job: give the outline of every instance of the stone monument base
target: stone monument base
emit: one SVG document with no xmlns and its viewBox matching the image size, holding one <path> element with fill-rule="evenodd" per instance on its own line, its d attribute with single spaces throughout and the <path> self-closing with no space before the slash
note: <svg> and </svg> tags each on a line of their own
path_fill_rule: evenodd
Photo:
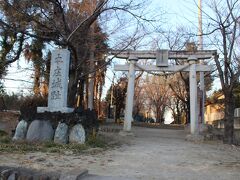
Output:
<svg viewBox="0 0 240 180">
<path fill-rule="evenodd" d="M 63 107 L 61 108 L 56 108 L 42 107 L 37 107 L 37 111 L 38 113 L 51 112 L 59 112 L 60 111 L 62 113 L 72 113 L 74 110 L 74 108 Z"/>
<path fill-rule="evenodd" d="M 57 143 L 63 144 L 72 143 L 84 144 L 87 137 L 89 137 L 98 132 L 98 121 L 95 110 L 84 110 L 74 109 L 68 108 L 64 109 L 67 111 L 74 111 L 70 113 L 54 112 L 45 111 L 49 108 L 39 108 L 44 113 L 36 113 L 36 109 L 33 110 L 33 114 L 29 115 L 21 116 L 21 121 L 18 123 L 13 140 L 19 141 L 25 140 L 34 142 L 53 141 Z"/>
</svg>

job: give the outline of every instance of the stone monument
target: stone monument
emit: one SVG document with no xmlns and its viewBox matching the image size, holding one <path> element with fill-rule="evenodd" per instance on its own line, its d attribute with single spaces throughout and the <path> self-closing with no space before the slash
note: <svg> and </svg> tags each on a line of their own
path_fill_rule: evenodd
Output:
<svg viewBox="0 0 240 180">
<path fill-rule="evenodd" d="M 68 108 L 67 105 L 67 100 L 68 82 L 69 72 L 70 52 L 66 49 L 59 49 L 52 51 L 51 65 L 50 72 L 49 88 L 48 103 L 48 107 L 38 107 L 37 110 L 38 113 L 42 113 L 46 111 L 49 112 L 57 112 L 59 111 L 63 113 L 68 113 L 73 112 L 74 108 Z"/>
<path fill-rule="evenodd" d="M 67 94 L 68 88 L 69 72 L 70 52 L 66 49 L 60 49 L 52 51 L 51 65 L 50 72 L 49 88 L 48 97 L 48 107 L 37 107 L 37 113 L 31 121 L 28 127 L 28 122 L 24 123 L 23 119 L 19 124 L 13 139 L 16 140 L 21 140 L 25 138 L 26 135 L 26 141 L 50 141 L 54 139 L 54 142 L 64 144 L 68 143 L 68 141 L 81 144 L 85 143 L 85 130 L 79 121 L 80 115 L 75 112 L 73 108 L 67 108 Z M 55 123 L 56 119 L 59 123 L 57 127 L 55 127 Z M 67 129 L 73 125 L 70 131 Z"/>
</svg>

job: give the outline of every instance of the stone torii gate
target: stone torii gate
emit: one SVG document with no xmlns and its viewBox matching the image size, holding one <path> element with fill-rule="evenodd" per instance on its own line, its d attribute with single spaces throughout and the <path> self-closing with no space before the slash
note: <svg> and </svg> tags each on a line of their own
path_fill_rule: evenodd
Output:
<svg viewBox="0 0 240 180">
<path fill-rule="evenodd" d="M 217 54 L 217 50 L 204 50 L 192 52 L 188 51 L 170 51 L 166 50 L 150 51 L 131 51 L 133 50 L 125 51 L 121 51 L 115 50 L 110 53 L 118 58 L 123 59 L 128 59 L 129 63 L 124 65 L 115 65 L 113 70 L 120 71 L 128 71 L 128 82 L 126 104 L 125 109 L 124 124 L 123 131 L 131 131 L 132 114 L 133 108 L 134 91 L 135 71 L 145 71 L 149 72 L 153 71 L 172 72 L 185 71 L 189 72 L 190 94 L 190 130 L 191 134 L 198 134 L 199 132 L 198 124 L 197 105 L 197 88 L 196 71 L 203 72 L 211 71 L 211 66 L 199 64 L 197 64 L 197 60 L 209 59 L 213 57 L 213 56 Z M 188 60 L 189 64 L 187 65 L 178 65 L 168 66 L 168 59 L 175 59 Z M 156 65 L 143 65 L 137 64 L 138 59 L 156 59 Z"/>
</svg>

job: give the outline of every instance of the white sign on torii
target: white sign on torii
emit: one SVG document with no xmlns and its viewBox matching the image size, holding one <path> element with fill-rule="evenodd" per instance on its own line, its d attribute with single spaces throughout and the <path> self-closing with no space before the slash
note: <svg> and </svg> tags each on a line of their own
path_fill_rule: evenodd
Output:
<svg viewBox="0 0 240 180">
<path fill-rule="evenodd" d="M 196 71 L 211 71 L 211 67 L 207 65 L 196 64 L 196 61 L 200 59 L 209 59 L 213 57 L 217 52 L 216 50 L 204 50 L 192 52 L 188 51 L 173 51 L 160 50 L 156 51 L 112 51 L 111 54 L 118 58 L 126 59 L 130 60 L 128 65 L 115 65 L 114 70 L 119 71 L 128 71 L 128 82 L 126 103 L 125 110 L 124 122 L 124 126 L 123 131 L 131 131 L 132 114 L 133 108 L 134 91 L 135 71 L 159 71 L 168 72 L 187 71 L 189 72 L 190 94 L 190 126 L 191 134 L 198 134 L 198 127 L 197 104 L 197 88 Z M 159 63 L 159 57 L 163 65 L 168 67 L 159 67 L 151 65 L 143 65 L 137 64 L 136 67 L 136 62 L 140 59 L 158 59 Z M 164 63 L 164 59 L 168 60 L 169 59 L 184 59 L 189 61 L 189 65 L 188 67 L 181 65 L 167 66 L 166 61 Z"/>
</svg>

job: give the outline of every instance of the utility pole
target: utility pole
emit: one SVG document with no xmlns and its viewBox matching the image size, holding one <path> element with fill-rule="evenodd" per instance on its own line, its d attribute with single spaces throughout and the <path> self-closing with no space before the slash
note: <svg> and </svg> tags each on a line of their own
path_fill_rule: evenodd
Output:
<svg viewBox="0 0 240 180">
<path fill-rule="evenodd" d="M 202 33 L 203 35 L 202 26 L 202 0 L 198 0 L 198 28 L 199 42 L 199 50 L 203 50 L 203 40 Z"/>
<path fill-rule="evenodd" d="M 204 76 L 204 72 L 200 72 L 200 91 L 201 89 L 200 108 L 201 108 L 200 111 L 201 123 L 205 123 L 204 117 L 205 107 L 204 108 L 205 104 L 205 87 Z M 198 29 L 199 45 L 199 50 L 203 50 L 203 38 L 202 34 L 203 36 L 202 25 L 202 0 L 198 0 Z M 200 60 L 200 64 L 204 64 L 204 61 L 202 60 Z"/>
</svg>

